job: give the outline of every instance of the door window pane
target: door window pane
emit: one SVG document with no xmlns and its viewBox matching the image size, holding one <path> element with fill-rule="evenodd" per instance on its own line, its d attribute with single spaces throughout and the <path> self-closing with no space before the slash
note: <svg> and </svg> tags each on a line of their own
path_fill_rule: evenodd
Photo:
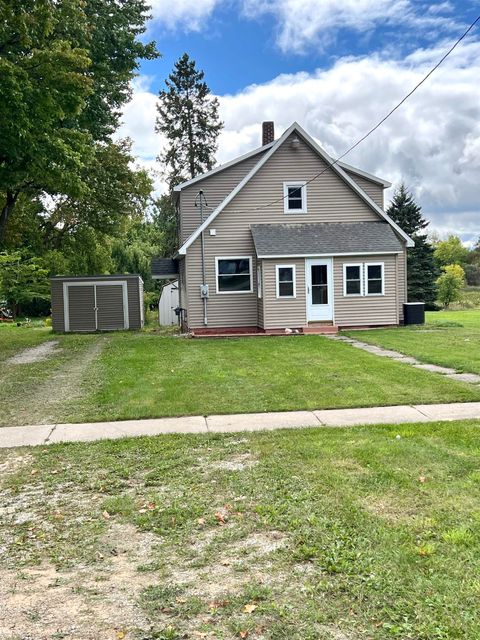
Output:
<svg viewBox="0 0 480 640">
<path fill-rule="evenodd" d="M 328 304 L 328 285 L 316 285 L 312 287 L 312 304 Z"/>
<path fill-rule="evenodd" d="M 311 270 L 311 275 L 312 285 L 327 285 L 327 265 L 312 265 Z"/>
</svg>

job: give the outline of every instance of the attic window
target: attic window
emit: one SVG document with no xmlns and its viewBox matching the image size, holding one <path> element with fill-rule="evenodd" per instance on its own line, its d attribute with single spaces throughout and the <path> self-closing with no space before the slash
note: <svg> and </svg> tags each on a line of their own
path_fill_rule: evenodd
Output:
<svg viewBox="0 0 480 640">
<path fill-rule="evenodd" d="M 301 182 L 284 182 L 284 213 L 307 213 L 306 185 L 305 180 Z"/>
</svg>

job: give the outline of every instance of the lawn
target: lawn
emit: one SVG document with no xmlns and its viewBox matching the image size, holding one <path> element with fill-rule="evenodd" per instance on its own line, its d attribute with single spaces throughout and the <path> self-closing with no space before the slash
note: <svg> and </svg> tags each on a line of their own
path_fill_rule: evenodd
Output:
<svg viewBox="0 0 480 640">
<path fill-rule="evenodd" d="M 455 368 L 460 371 L 480 374 L 480 309 L 474 310 L 433 312 L 426 313 L 427 319 L 426 325 L 391 329 L 383 329 L 360 332 L 345 332 L 346 334 L 366 342 L 402 352 L 407 355 L 413 356 L 424 362 Z"/>
<path fill-rule="evenodd" d="M 173 436 L 0 451 L 2 509 L 0 587 L 0 636 L 7 638 L 60 638 L 150 640 L 208 639 L 295 640 L 449 640 L 480 637 L 478 602 L 480 594 L 480 423 L 466 422 L 342 429 L 316 429 L 235 435 Z"/>
<path fill-rule="evenodd" d="M 93 421 L 170 416 L 272 411 L 480 400 L 480 389 L 355 349 L 349 345 L 332 341 L 322 336 L 246 338 L 215 340 L 192 340 L 147 332 L 100 335 L 49 335 L 45 329 L 0 327 L 11 356 L 14 343 L 19 340 L 18 350 L 23 349 L 29 340 L 34 343 L 51 339 L 58 341 L 57 349 L 45 360 L 28 364 L 10 364 L 1 352 L 0 384 L 0 425 Z"/>
</svg>

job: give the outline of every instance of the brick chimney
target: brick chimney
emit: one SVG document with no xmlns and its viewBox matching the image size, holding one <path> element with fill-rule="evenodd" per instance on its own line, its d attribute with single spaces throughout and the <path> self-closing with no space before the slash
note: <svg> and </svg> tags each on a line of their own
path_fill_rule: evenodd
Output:
<svg viewBox="0 0 480 640">
<path fill-rule="evenodd" d="M 264 146 L 269 144 L 273 142 L 275 138 L 274 127 L 274 121 L 267 121 L 262 123 L 262 145 Z"/>
</svg>

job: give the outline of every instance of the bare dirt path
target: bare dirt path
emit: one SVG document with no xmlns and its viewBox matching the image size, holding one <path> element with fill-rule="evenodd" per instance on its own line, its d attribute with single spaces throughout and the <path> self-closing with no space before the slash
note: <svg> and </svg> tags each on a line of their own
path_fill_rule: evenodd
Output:
<svg viewBox="0 0 480 640">
<path fill-rule="evenodd" d="M 52 424 L 61 421 L 67 414 L 67 405 L 79 400 L 84 392 L 84 383 L 90 371 L 91 366 L 98 357 L 109 339 L 107 336 L 101 336 L 79 353 L 69 359 L 58 368 L 48 375 L 37 385 L 25 388 L 21 394 L 17 394 L 7 405 L 1 408 L 0 426 L 12 426 L 24 424 Z M 59 351 L 55 343 L 55 352 Z M 53 346 L 49 348 L 51 355 Z"/>
<path fill-rule="evenodd" d="M 9 358 L 6 362 L 6 365 L 29 364 L 41 361 L 46 359 L 58 350 L 59 340 L 50 340 L 37 346 L 28 348 Z"/>
</svg>

